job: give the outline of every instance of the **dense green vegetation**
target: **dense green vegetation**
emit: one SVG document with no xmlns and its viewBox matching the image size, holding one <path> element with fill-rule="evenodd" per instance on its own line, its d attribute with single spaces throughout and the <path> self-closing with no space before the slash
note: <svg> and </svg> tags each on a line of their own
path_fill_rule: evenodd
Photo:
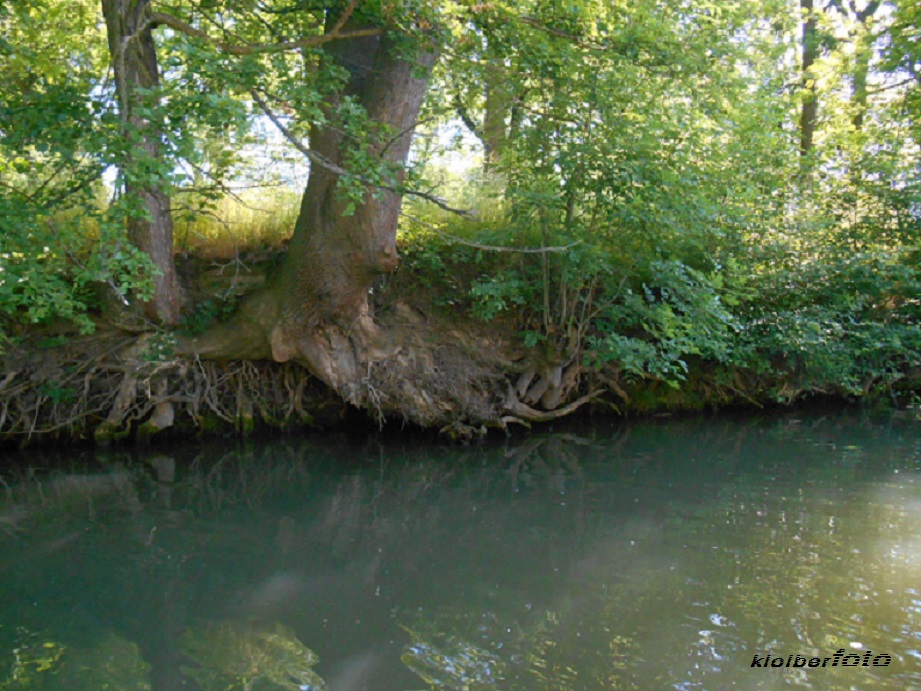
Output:
<svg viewBox="0 0 921 691">
<path fill-rule="evenodd" d="M 668 0 L 548 2 L 190 2 L 106 1 L 146 16 L 159 64 L 158 81 L 131 83 L 113 69 L 141 30 L 117 44 L 96 1 L 37 0 L 0 5 L 0 243 L 0 334 L 9 344 L 37 325 L 69 323 L 87 333 L 105 323 L 113 302 L 155 305 L 144 314 L 152 330 L 176 325 L 157 305 L 158 279 L 173 269 L 143 251 L 141 222 L 157 225 L 150 194 L 167 199 L 177 250 L 239 260 L 246 250 L 277 243 L 294 224 L 308 164 L 332 170 L 309 149 L 323 132 L 337 132 L 338 216 L 349 217 L 395 190 L 405 198 L 399 239 L 402 264 L 391 279 L 373 289 L 378 301 L 424 295 L 427 310 L 457 310 L 495 330 L 510 330 L 536 361 L 557 363 L 557 387 L 541 406 L 549 411 L 598 385 L 627 399 L 624 387 L 657 381 L 665 392 L 705 379 L 731 399 L 790 401 L 809 391 L 853 395 L 890 391 L 921 367 L 919 242 L 921 77 L 918 7 L 912 2 L 869 0 L 721 2 Z M 358 46 L 335 32 L 356 29 L 385 34 L 391 54 L 407 61 L 427 50 L 438 53 L 408 163 L 388 157 L 388 145 L 399 135 L 350 91 L 349 65 Z M 200 308 L 186 297 L 180 328 L 202 330 L 207 317 L 227 314 L 212 300 Z"/>
</svg>

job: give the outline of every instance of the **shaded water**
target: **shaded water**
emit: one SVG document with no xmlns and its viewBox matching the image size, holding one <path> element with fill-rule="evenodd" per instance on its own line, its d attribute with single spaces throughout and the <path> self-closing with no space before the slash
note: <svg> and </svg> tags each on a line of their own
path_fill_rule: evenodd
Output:
<svg viewBox="0 0 921 691">
<path fill-rule="evenodd" d="M 306 689 L 404 691 L 415 689 L 771 689 L 797 685 L 817 689 L 921 689 L 921 423 L 836 415 L 601 424 L 463 447 L 414 442 L 323 437 L 135 452 L 82 452 L 65 459 L 37 454 L 5 461 L 0 488 L 0 689 Z M 834 655 L 842 649 L 862 664 L 844 667 Z M 826 663 L 824 668 L 796 667 L 797 657 Z M 792 666 L 751 668 L 779 656 Z M 871 666 L 881 653 L 892 657 L 889 667 Z"/>
</svg>

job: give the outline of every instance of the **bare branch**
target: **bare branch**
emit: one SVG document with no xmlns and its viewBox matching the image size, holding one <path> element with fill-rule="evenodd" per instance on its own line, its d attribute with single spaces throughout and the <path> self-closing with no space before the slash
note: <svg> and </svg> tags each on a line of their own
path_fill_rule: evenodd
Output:
<svg viewBox="0 0 921 691">
<path fill-rule="evenodd" d="M 368 186 L 389 191 L 399 195 L 403 194 L 420 198 L 430 202 L 448 212 L 467 218 L 473 218 L 473 213 L 468 210 L 452 208 L 443 198 L 428 193 L 375 183 L 362 176 L 354 174 L 338 165 L 326 157 L 308 148 L 281 122 L 277 116 L 268 106 L 265 101 L 254 89 L 249 92 L 256 103 L 286 139 L 312 163 L 320 166 L 328 171 L 340 176 L 349 176 L 357 178 Z"/>
<path fill-rule="evenodd" d="M 867 95 L 874 95 L 889 90 L 902 87 L 912 83 L 918 79 L 914 76 L 904 80 L 867 91 Z"/>
<path fill-rule="evenodd" d="M 535 18 L 527 15 L 518 15 L 518 20 L 541 31 L 551 35 L 576 41 L 577 42 L 584 40 L 582 36 L 575 35 L 561 30 L 549 27 Z"/>
<path fill-rule="evenodd" d="M 260 96 L 256 90 L 251 90 L 250 94 L 256 103 L 276 127 L 283 136 L 299 151 L 312 162 L 335 174 L 344 176 L 349 175 L 349 171 L 337 165 L 324 156 L 310 149 L 306 146 L 283 124 L 275 113 L 268 106 L 264 99 Z"/>
<path fill-rule="evenodd" d="M 398 194 L 403 194 L 419 198 L 429 202 L 448 212 L 465 218 L 471 220 L 475 218 L 474 212 L 470 210 L 451 207 L 444 198 L 424 192 L 408 189 L 402 190 L 384 186 L 377 185 L 377 186 L 394 192 Z"/>
<path fill-rule="evenodd" d="M 459 95 L 455 94 L 453 102 L 456 113 L 471 133 L 478 137 L 481 137 L 481 129 L 469 114 Z"/>
</svg>

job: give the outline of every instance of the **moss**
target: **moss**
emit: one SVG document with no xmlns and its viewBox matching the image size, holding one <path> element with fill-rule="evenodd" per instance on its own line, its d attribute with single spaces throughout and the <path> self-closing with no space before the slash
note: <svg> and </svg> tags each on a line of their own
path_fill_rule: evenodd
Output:
<svg viewBox="0 0 921 691">
<path fill-rule="evenodd" d="M 107 421 L 105 421 L 96 427 L 94 431 L 94 439 L 97 444 L 101 446 L 106 446 L 112 443 L 128 438 L 130 435 L 130 429 L 126 428 L 122 428 Z"/>
<path fill-rule="evenodd" d="M 152 438 L 162 430 L 158 426 L 150 422 L 146 422 L 138 426 L 135 436 L 136 440 L 140 443 L 148 443 Z"/>
<path fill-rule="evenodd" d="M 237 431 L 244 436 L 251 435 L 255 429 L 255 420 L 253 414 L 242 414 L 237 417 L 235 424 Z"/>
<path fill-rule="evenodd" d="M 213 413 L 207 413 L 198 418 L 198 427 L 201 432 L 207 434 L 219 433 L 227 428 L 228 426 L 227 422 L 217 415 Z"/>
</svg>

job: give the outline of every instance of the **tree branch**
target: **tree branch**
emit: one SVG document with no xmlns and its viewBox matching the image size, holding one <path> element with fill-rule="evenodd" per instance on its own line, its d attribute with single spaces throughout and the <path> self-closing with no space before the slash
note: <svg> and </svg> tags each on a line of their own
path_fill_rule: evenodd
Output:
<svg viewBox="0 0 921 691">
<path fill-rule="evenodd" d="M 883 86 L 866 91 L 868 96 L 880 93 L 889 90 L 902 87 L 918 80 L 917 76 L 913 74 L 913 76 L 899 82 Z"/>
<path fill-rule="evenodd" d="M 331 34 L 337 34 L 343 27 L 354 11 L 358 3 L 358 0 L 351 0 L 351 1 L 337 21 L 330 33 Z"/>
<path fill-rule="evenodd" d="M 159 12 L 152 12 L 147 20 L 151 28 L 164 25 L 187 35 L 214 43 L 220 50 L 231 55 L 239 56 L 256 54 L 269 53 L 316 47 L 332 41 L 379 35 L 383 33 L 383 29 L 377 27 L 357 30 L 341 33 L 342 24 L 338 22 L 332 31 L 321 35 L 305 37 L 301 39 L 292 41 L 285 41 L 273 44 L 237 45 L 215 40 L 207 33 L 190 25 L 171 15 Z M 356 4 L 354 0 L 349 7 Z"/>
<path fill-rule="evenodd" d="M 481 133 L 480 128 L 470 115 L 463 103 L 459 95 L 455 94 L 453 101 L 454 108 L 456 113 L 471 133 L 478 137 L 481 137 Z"/>
<path fill-rule="evenodd" d="M 386 190 L 398 195 L 403 194 L 420 198 L 430 202 L 448 212 L 467 218 L 473 218 L 473 213 L 468 210 L 453 208 L 442 198 L 428 193 L 375 183 L 362 176 L 354 174 L 335 163 L 326 157 L 308 148 L 282 123 L 274 112 L 270 109 L 265 101 L 255 90 L 251 90 L 250 94 L 256 103 L 286 139 L 313 164 L 318 165 L 330 172 L 340 176 L 349 176 L 357 178 L 370 187 Z"/>
<path fill-rule="evenodd" d="M 581 239 L 562 246 L 522 247 L 500 246 L 474 242 L 444 231 L 443 229 L 401 210 L 401 215 L 407 218 L 414 223 L 421 225 L 448 239 L 449 242 L 459 244 L 481 250 L 501 253 L 538 254 L 562 252 L 584 243 Z"/>
</svg>

